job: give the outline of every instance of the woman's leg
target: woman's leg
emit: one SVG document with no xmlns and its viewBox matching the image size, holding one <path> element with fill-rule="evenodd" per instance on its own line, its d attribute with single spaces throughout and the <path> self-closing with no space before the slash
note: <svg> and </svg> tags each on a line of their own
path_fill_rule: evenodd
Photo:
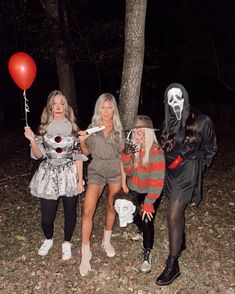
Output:
<svg viewBox="0 0 235 294">
<path fill-rule="evenodd" d="M 104 186 L 105 185 L 92 184 L 88 184 L 85 194 L 85 195 L 82 218 L 82 243 L 84 244 L 88 244 L 90 240 L 90 237 L 93 225 L 93 218 L 95 210 L 96 210 L 97 202 L 103 190 Z"/>
<path fill-rule="evenodd" d="M 154 222 L 158 206 L 159 206 L 160 200 L 161 199 L 157 199 L 154 204 L 154 207 L 155 211 L 156 212 L 152 213 L 153 217 L 150 221 L 146 215 L 143 221 L 142 221 L 143 239 L 143 247 L 146 249 L 151 249 L 153 248 L 154 238 Z"/>
<path fill-rule="evenodd" d="M 153 249 L 154 237 L 154 222 L 158 206 L 159 206 L 160 200 L 161 199 L 155 200 L 154 207 L 155 210 L 153 214 L 152 212 L 153 217 L 150 221 L 147 216 L 142 220 L 143 242 L 143 263 L 142 263 L 140 268 L 141 272 L 146 273 L 150 272 L 151 271 L 152 263 L 152 255 L 151 250 Z M 147 194 L 144 194 L 144 199 L 146 195 Z"/>
<path fill-rule="evenodd" d="M 108 186 L 109 190 L 108 188 L 107 205 L 106 221 L 105 230 L 108 231 L 112 231 L 115 220 L 116 214 L 113 201 L 114 199 L 114 195 L 117 193 L 121 190 L 121 183 L 109 183 Z"/>
<path fill-rule="evenodd" d="M 88 184 L 88 186 L 86 190 L 83 209 L 82 222 L 82 247 L 81 251 L 82 255 L 81 262 L 79 268 L 79 269 L 81 276 L 85 276 L 91 269 L 90 261 L 92 256 L 92 254 L 90 250 L 90 242 L 89 244 L 93 223 L 93 218 L 95 210 L 96 210 L 97 202 L 103 190 L 104 186 L 105 185 L 92 184 Z"/>
<path fill-rule="evenodd" d="M 178 258 L 180 253 L 180 250 L 182 243 L 184 231 L 184 214 L 187 203 L 180 202 L 177 198 L 177 200 L 169 200 L 168 206 L 167 219 L 168 226 L 169 242 L 169 246 L 170 254 L 166 262 L 165 268 L 161 274 L 156 280 L 156 284 L 161 285 L 167 285 L 171 283 L 180 275 L 180 271 L 178 262 Z"/>
<path fill-rule="evenodd" d="M 133 219 L 133 223 L 138 227 L 138 232 L 141 233 L 143 232 L 142 222 L 142 218 L 140 213 L 141 205 L 143 202 L 146 194 L 139 194 L 138 192 L 134 191 L 130 191 L 133 196 L 134 194 L 134 196 L 137 202 L 138 206 L 137 208 L 136 206 L 136 212 Z"/>
<path fill-rule="evenodd" d="M 63 198 L 62 196 L 63 201 L 64 215 L 64 240 L 68 242 L 70 242 L 75 228 L 77 215 L 77 204 L 78 196 L 68 197 L 64 196 Z"/>
<path fill-rule="evenodd" d="M 154 208 L 155 212 L 153 214 L 153 218 L 150 222 L 146 215 L 145 220 L 142 220 L 142 216 L 139 212 L 141 206 L 145 199 L 146 195 L 146 193 L 140 193 L 133 191 L 130 192 L 136 197 L 139 208 L 137 211 L 136 215 L 134 217 L 134 221 L 133 221 L 137 226 L 139 230 L 143 233 L 143 247 L 146 249 L 151 249 L 153 248 L 154 236 L 154 221 L 156 214 L 156 212 L 159 206 L 160 202 L 160 198 L 155 201 L 154 204 Z"/>
<path fill-rule="evenodd" d="M 53 237 L 54 226 L 54 222 L 56 215 L 58 207 L 59 200 L 50 200 L 41 198 L 40 200 L 41 206 L 41 223 L 42 229 L 46 238 L 48 239 L 52 239 Z"/>
<path fill-rule="evenodd" d="M 64 238 L 65 242 L 62 245 L 62 260 L 66 261 L 70 259 L 71 259 L 72 255 L 71 250 L 71 244 L 70 242 L 75 228 L 76 222 L 76 216 L 77 202 L 78 196 L 69 197 L 63 196 L 62 198 L 63 202 L 64 214 Z"/>
<path fill-rule="evenodd" d="M 47 255 L 49 251 L 52 247 L 53 245 L 53 241 L 54 221 L 56 216 L 59 200 L 49 200 L 41 198 L 40 200 L 41 206 L 41 223 L 42 229 L 46 238 L 41 246 L 38 251 L 39 255 L 43 256 Z"/>
<path fill-rule="evenodd" d="M 170 255 L 173 257 L 178 257 L 182 243 L 184 231 L 185 222 L 185 218 L 184 214 L 187 204 L 179 201 L 180 200 L 169 200 L 167 218 L 168 227 L 169 241 L 169 245 Z"/>
<path fill-rule="evenodd" d="M 114 195 L 120 191 L 121 187 L 121 183 L 109 183 L 108 185 L 109 189 L 107 199 L 107 204 L 106 223 L 104 232 L 104 236 L 102 242 L 102 246 L 104 249 L 108 257 L 114 257 L 115 255 L 116 254 L 114 249 L 110 242 L 111 237 L 112 233 L 113 226 L 115 221 L 116 214 L 113 203 L 114 197 Z"/>
</svg>

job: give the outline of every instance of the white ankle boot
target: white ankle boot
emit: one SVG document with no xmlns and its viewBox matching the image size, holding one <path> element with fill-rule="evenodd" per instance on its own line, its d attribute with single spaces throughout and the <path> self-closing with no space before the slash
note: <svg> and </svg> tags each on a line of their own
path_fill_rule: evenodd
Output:
<svg viewBox="0 0 235 294">
<path fill-rule="evenodd" d="M 90 261 L 92 257 L 92 254 L 90 250 L 90 243 L 86 244 L 82 244 L 81 254 L 82 253 L 81 263 L 79 267 L 79 269 L 81 276 L 85 276 L 91 269 Z"/>
<path fill-rule="evenodd" d="M 108 257 L 114 257 L 116 254 L 114 249 L 110 242 L 111 237 L 112 233 L 112 231 L 107 231 L 105 229 L 104 233 L 104 236 L 102 242 L 102 246 L 104 249 Z"/>
</svg>

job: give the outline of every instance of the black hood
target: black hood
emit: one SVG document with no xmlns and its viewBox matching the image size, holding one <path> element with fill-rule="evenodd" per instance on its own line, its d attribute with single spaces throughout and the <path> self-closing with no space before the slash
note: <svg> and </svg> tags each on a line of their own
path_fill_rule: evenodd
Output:
<svg viewBox="0 0 235 294">
<path fill-rule="evenodd" d="M 182 84 L 176 83 L 172 83 L 166 88 L 164 96 L 165 112 L 164 128 L 167 132 L 168 133 L 172 133 L 176 134 L 181 130 L 185 128 L 186 124 L 190 111 L 191 108 L 189 103 L 188 94 L 186 90 Z M 177 120 L 175 114 L 172 109 L 168 104 L 167 94 L 168 92 L 171 88 L 177 88 L 181 89 L 182 93 L 183 93 L 184 103 L 181 120 Z"/>
</svg>

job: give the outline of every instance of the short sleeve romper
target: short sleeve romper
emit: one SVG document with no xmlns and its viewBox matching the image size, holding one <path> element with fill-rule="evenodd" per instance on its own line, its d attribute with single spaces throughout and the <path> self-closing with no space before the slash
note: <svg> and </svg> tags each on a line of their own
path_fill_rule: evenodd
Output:
<svg viewBox="0 0 235 294">
<path fill-rule="evenodd" d="M 103 130 L 92 135 L 86 139 L 86 144 L 92 157 L 92 160 L 88 167 L 88 184 L 98 184 L 117 183 L 121 181 L 120 154 L 122 143 L 119 139 L 115 137 L 114 130 L 106 137 L 104 135 Z"/>
</svg>

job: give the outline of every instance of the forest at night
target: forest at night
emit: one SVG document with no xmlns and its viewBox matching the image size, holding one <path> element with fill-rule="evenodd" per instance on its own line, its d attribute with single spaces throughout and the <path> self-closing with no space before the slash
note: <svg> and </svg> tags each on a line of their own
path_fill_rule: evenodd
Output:
<svg viewBox="0 0 235 294">
<path fill-rule="evenodd" d="M 12 0 L 0 2 L 0 203 L 0 294 L 42 294 L 46 293 L 67 294 L 107 294 L 153 294 L 157 293 L 176 294 L 235 294 L 234 262 L 235 220 L 234 196 L 235 159 L 235 4 L 234 0 L 190 0 Z M 181 273 L 173 283 L 163 287 L 156 285 L 156 279 L 168 261 L 169 246 L 168 233 L 169 220 L 166 184 L 161 192 L 159 205 L 154 222 L 154 245 L 152 251 L 152 267 L 150 272 L 144 273 L 139 269 L 143 258 L 141 240 L 133 241 L 133 232 L 137 231 L 133 222 L 122 228 L 116 216 L 112 233 L 112 243 L 116 251 L 116 256 L 111 258 L 106 256 L 101 245 L 106 211 L 108 190 L 106 185 L 98 201 L 93 220 L 94 224 L 91 235 L 92 267 L 87 276 L 79 275 L 79 266 L 82 256 L 82 217 L 86 191 L 78 194 L 76 224 L 72 241 L 72 259 L 65 261 L 61 259 L 61 245 L 64 234 L 64 210 L 60 201 L 55 221 L 54 245 L 47 257 L 36 254 L 43 237 L 40 220 L 41 210 L 39 199 L 32 197 L 29 188 L 31 179 L 43 161 L 31 158 L 32 143 L 25 138 L 24 128 L 27 124 L 37 135 L 42 112 L 47 103 L 48 94 L 57 88 L 64 93 L 73 109 L 79 129 L 86 130 L 91 122 L 97 98 L 103 93 L 111 93 L 116 99 L 124 131 L 130 130 L 130 122 L 137 114 L 149 116 L 152 120 L 156 136 L 161 146 L 165 116 L 164 93 L 170 83 L 182 84 L 188 92 L 189 104 L 209 117 L 215 130 L 218 149 L 210 167 L 203 172 L 202 201 L 198 206 L 194 203 L 187 204 L 185 214 L 186 250 L 179 253 L 179 264 Z M 93 156 L 88 155 L 89 159 L 83 166 L 85 190 L 88 185 L 88 168 Z M 17 62 L 26 65 L 27 82 L 14 66 Z M 208 130 L 206 138 L 212 134 Z M 188 174 L 195 173 L 193 168 Z"/>
</svg>

